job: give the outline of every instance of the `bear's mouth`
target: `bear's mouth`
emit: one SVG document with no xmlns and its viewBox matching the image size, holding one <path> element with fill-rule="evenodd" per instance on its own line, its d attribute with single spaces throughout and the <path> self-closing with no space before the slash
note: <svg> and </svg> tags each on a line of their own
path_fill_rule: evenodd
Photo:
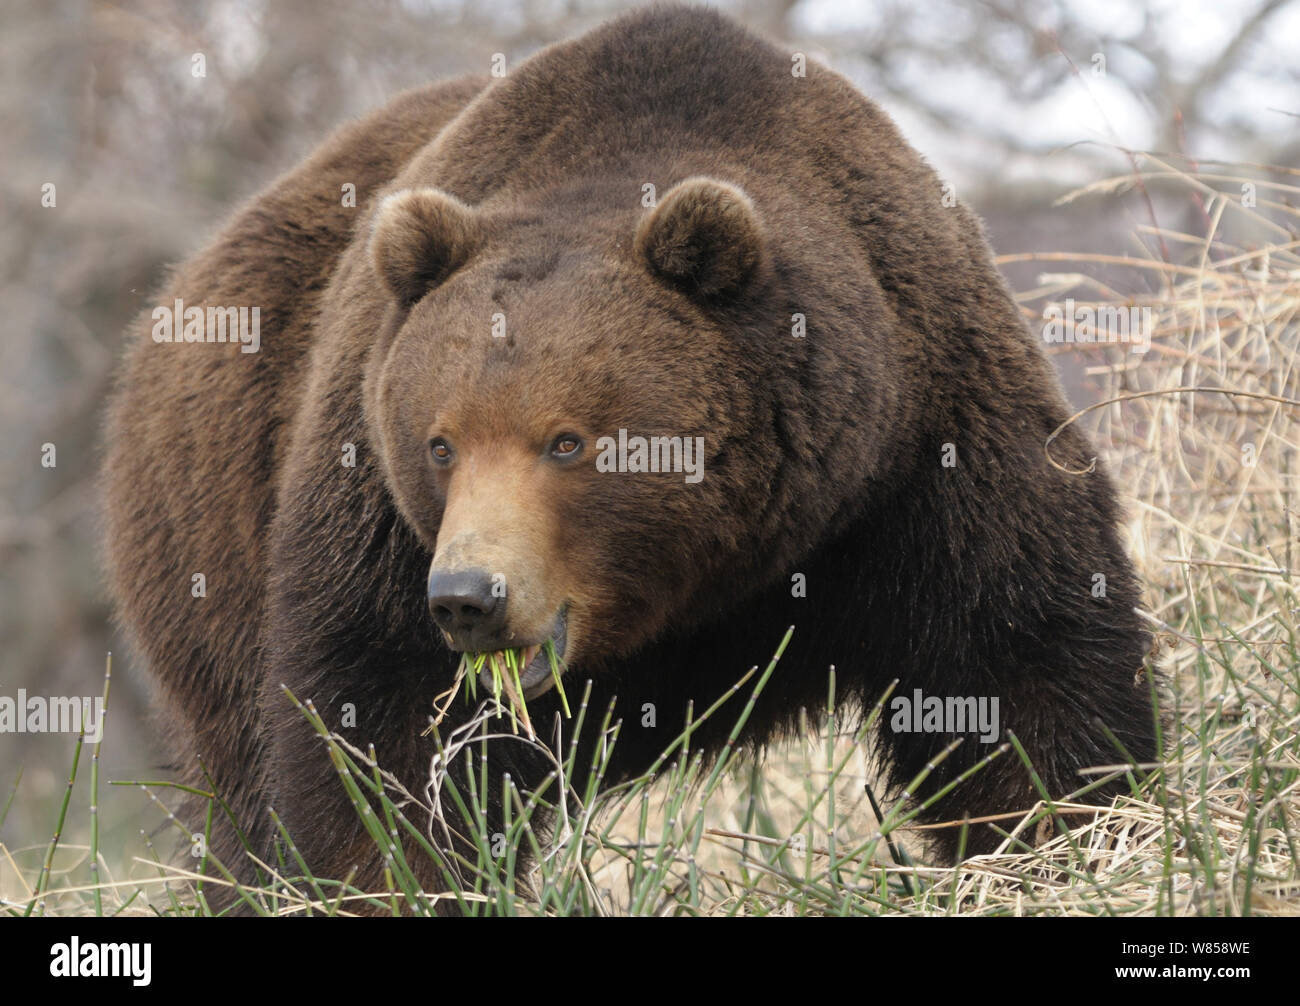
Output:
<svg viewBox="0 0 1300 1006">
<path fill-rule="evenodd" d="M 567 639 L 567 606 L 558 613 L 549 635 L 537 643 L 514 648 L 514 654 L 518 657 L 519 675 L 518 679 L 524 700 L 528 701 L 544 694 L 556 684 L 556 675 L 563 673 Z M 498 662 L 498 667 L 506 667 L 505 651 L 496 651 L 487 655 L 487 659 L 479 671 L 479 681 L 489 694 L 494 694 L 493 662 Z M 552 668 L 551 656 L 546 647 L 548 641 L 556 659 L 556 668 Z"/>
</svg>

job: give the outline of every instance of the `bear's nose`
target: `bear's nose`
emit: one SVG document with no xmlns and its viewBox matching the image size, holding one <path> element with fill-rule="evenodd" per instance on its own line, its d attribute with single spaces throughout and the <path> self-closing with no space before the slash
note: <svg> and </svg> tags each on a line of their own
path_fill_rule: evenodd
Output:
<svg viewBox="0 0 1300 1006">
<path fill-rule="evenodd" d="M 471 569 L 457 572 L 431 571 L 428 582 L 428 605 L 435 623 L 451 636 L 453 645 L 460 649 L 480 651 L 492 648 L 491 644 L 503 626 L 505 618 L 505 598 L 494 591 L 494 580 L 485 570 Z"/>
</svg>

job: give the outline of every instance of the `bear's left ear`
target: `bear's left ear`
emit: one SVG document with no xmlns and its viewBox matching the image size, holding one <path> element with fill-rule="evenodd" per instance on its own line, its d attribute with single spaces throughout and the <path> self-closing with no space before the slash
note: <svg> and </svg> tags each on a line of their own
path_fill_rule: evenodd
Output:
<svg viewBox="0 0 1300 1006">
<path fill-rule="evenodd" d="M 764 254 L 763 232 L 751 200 L 739 187 L 701 175 L 687 178 L 670 189 L 638 227 L 634 245 L 655 273 L 701 297 L 733 296 L 741 292 L 758 269 Z"/>
<path fill-rule="evenodd" d="M 385 198 L 376 214 L 369 246 L 370 256 L 378 275 L 396 299 L 405 307 L 409 307 L 467 262 L 480 244 L 481 228 L 475 211 L 449 194 L 433 188 L 403 190 Z"/>
</svg>

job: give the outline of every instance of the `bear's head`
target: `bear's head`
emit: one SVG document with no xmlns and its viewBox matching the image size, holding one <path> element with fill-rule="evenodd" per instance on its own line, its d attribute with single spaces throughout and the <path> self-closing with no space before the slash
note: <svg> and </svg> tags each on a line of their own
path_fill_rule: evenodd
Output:
<svg viewBox="0 0 1300 1006">
<path fill-rule="evenodd" d="M 428 580 L 429 611 L 453 650 L 486 652 L 518 647 L 527 664 L 520 681 L 530 698 L 552 683 L 542 644 L 549 639 L 566 665 L 596 671 L 603 661 L 627 654 L 662 631 L 700 623 L 759 584 L 767 536 L 776 528 L 764 515 L 782 456 L 772 446 L 776 389 L 767 389 L 756 343 L 773 338 L 775 279 L 759 214 L 743 190 L 722 181 L 696 175 L 681 181 L 645 211 L 590 192 L 556 196 L 545 206 L 471 207 L 437 188 L 409 188 L 387 197 L 376 210 L 368 248 L 373 289 L 386 300 L 385 319 L 365 374 L 366 415 L 396 505 L 434 554 Z M 716 588 L 729 577 L 735 589 L 724 599 Z"/>
</svg>

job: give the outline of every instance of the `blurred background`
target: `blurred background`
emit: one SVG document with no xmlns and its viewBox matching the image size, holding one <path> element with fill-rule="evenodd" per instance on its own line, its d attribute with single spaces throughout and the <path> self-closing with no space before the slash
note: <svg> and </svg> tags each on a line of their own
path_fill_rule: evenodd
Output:
<svg viewBox="0 0 1300 1006">
<path fill-rule="evenodd" d="M 320 0 L 114 3 L 89 0 L 6 0 L 0 37 L 0 203 L 7 224 L 0 233 L 0 279 L 5 327 L 0 384 L 0 694 L 93 695 L 101 690 L 105 650 L 117 653 L 105 762 L 107 778 L 146 779 L 158 775 L 146 717 L 148 685 L 112 629 L 98 567 L 95 479 L 103 402 L 126 323 L 147 305 L 166 265 L 195 250 L 234 206 L 308 153 L 333 127 L 401 90 L 440 77 L 487 70 L 498 52 L 510 67 L 543 45 L 576 34 L 635 3 L 513 0 Z M 1033 252 L 1139 254 L 1143 225 L 1197 230 L 1195 201 L 1167 201 L 1138 189 L 1106 202 L 1055 202 L 1075 187 L 1126 175 L 1144 150 L 1189 170 L 1212 170 L 1216 161 L 1297 166 L 1300 147 L 1300 0 L 877 0 L 736 0 L 714 4 L 753 28 L 846 74 L 893 116 L 909 139 L 988 223 L 990 237 L 1015 290 L 1031 289 L 1045 267 Z M 9 849 L 46 841 L 71 760 L 71 737 L 0 734 L 0 805 L 22 769 L 24 779 L 0 832 Z M 1095 400 L 1084 364 L 1073 353 L 1054 355 L 1077 406 Z M 146 799 L 115 800 L 108 829 L 137 829 Z M 1139 295 L 1151 274 L 1120 269 L 1110 281 Z M 56 466 L 42 467 L 43 444 L 55 444 Z"/>
</svg>

